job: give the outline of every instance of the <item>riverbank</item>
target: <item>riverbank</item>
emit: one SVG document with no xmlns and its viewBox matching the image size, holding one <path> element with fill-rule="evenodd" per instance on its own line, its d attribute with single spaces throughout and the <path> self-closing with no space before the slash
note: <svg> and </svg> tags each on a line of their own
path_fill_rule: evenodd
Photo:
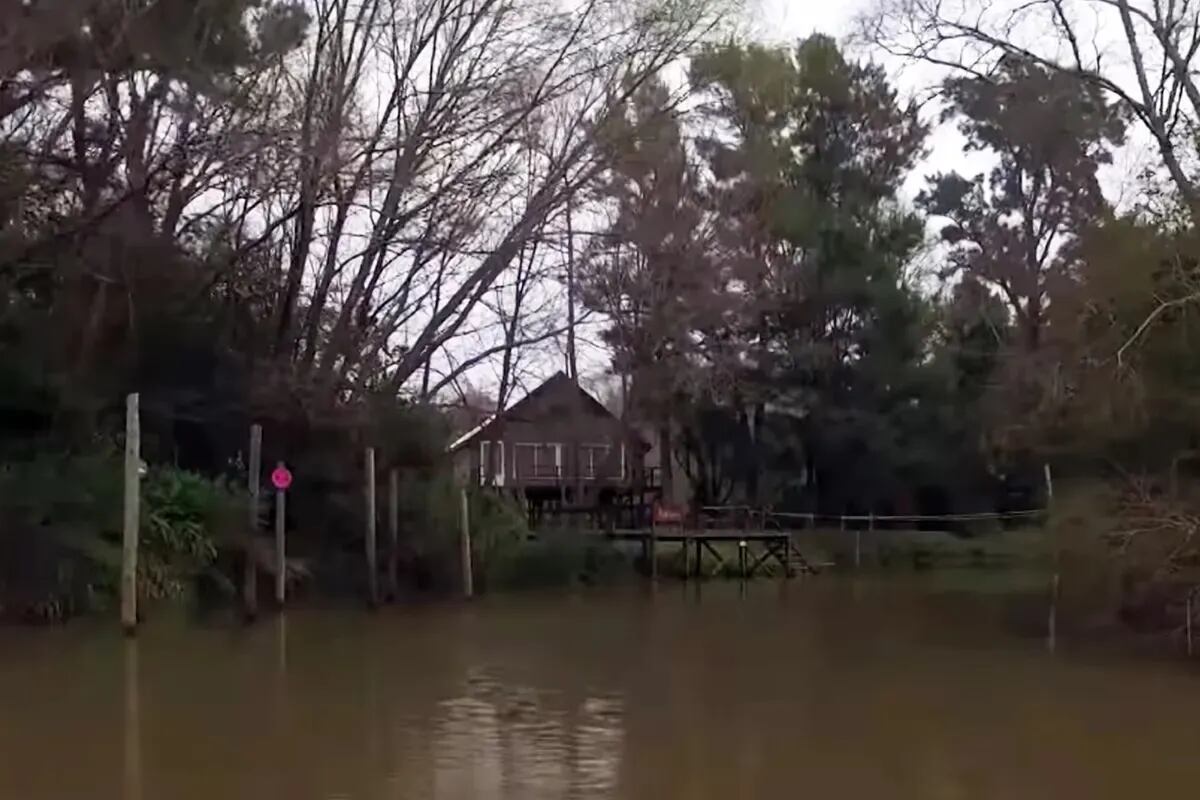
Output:
<svg viewBox="0 0 1200 800">
<path fill-rule="evenodd" d="M 944 531 L 905 529 L 884 529 L 850 530 L 822 528 L 797 532 L 792 540 L 807 558 L 839 568 L 863 567 L 901 569 L 905 568 L 1012 567 L 1047 563 L 1050 559 L 1049 536 L 1043 527 L 1026 526 L 965 536 Z"/>
</svg>

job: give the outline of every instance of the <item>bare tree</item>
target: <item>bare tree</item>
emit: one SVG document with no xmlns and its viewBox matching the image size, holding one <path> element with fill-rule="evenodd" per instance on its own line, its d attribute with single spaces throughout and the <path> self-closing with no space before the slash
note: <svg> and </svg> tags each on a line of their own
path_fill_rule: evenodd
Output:
<svg viewBox="0 0 1200 800">
<path fill-rule="evenodd" d="M 490 357 L 530 346 L 563 332 L 531 321 L 547 282 L 539 246 L 572 200 L 604 170 L 613 110 L 653 74 L 682 57 L 717 28 L 730 4 L 724 0 L 289 0 L 235 3 L 221 11 L 182 0 L 92 0 L 75 4 L 36 0 L 0 9 L 0 133 L 5 182 L 22 202 L 2 210 L 0 225 L 16 244 L 0 252 L 0 279 L 14 284 L 52 255 L 62 335 L 76 364 L 93 362 L 96 343 L 137 326 L 139 276 L 161 279 L 160 260 L 182 256 L 197 267 L 177 276 L 198 299 L 219 290 L 271 329 L 253 355 L 289 390 L 323 407 L 369 392 L 417 389 L 428 395 Z M 470 340 L 472 346 L 438 377 L 430 359 Z M 493 323 L 503 345 L 481 335 Z M 495 290 L 507 292 L 502 316 Z"/>
<path fill-rule="evenodd" d="M 493 286 L 577 191 L 603 169 L 598 148 L 610 109 L 648 77 L 686 52 L 718 24 L 720 7 L 709 0 L 639 3 L 593 0 L 576 7 L 511 0 L 316 0 L 312 41 L 294 61 L 305 66 L 304 78 L 293 91 L 297 137 L 295 199 L 279 210 L 291 217 L 284 239 L 288 267 L 277 310 L 277 355 L 286 359 L 296 352 L 301 379 L 311 370 L 326 396 L 362 389 L 386 371 L 388 388 L 395 392 L 466 328 Z M 523 169 L 532 157 L 538 169 Z"/>
<path fill-rule="evenodd" d="M 986 77 L 994 73 L 1004 55 L 1013 56 L 1087 83 L 1114 97 L 1153 139 L 1168 175 L 1194 218 L 1200 210 L 1200 191 L 1194 170 L 1196 133 L 1200 122 L 1200 87 L 1197 83 L 1195 65 L 1200 46 L 1200 4 L 1193 0 L 1004 0 L 987 4 L 976 0 L 879 0 L 872 11 L 859 18 L 858 36 L 892 54 Z"/>
</svg>

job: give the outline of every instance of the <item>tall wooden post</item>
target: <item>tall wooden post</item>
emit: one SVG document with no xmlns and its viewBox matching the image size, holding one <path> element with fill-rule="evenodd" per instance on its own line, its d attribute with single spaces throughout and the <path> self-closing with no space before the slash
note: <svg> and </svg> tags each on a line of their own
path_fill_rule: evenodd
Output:
<svg viewBox="0 0 1200 800">
<path fill-rule="evenodd" d="M 1194 591 L 1189 591 L 1186 600 L 1186 652 L 1189 657 L 1193 656 L 1194 652 L 1193 641 L 1193 603 Z"/>
<path fill-rule="evenodd" d="M 365 550 L 367 575 L 368 603 L 373 608 L 379 604 L 377 559 L 377 531 L 375 449 L 368 446 L 365 450 L 365 509 L 366 523 Z"/>
<path fill-rule="evenodd" d="M 275 555 L 276 559 L 275 590 L 275 599 L 278 606 L 282 608 L 286 601 L 286 536 L 285 532 L 286 516 L 286 490 L 277 488 L 276 493 L 275 516 Z M 279 466 L 283 466 L 282 461 Z"/>
<path fill-rule="evenodd" d="M 465 488 L 461 492 L 461 515 L 460 560 L 463 593 L 465 598 L 469 599 L 473 597 L 473 576 L 471 552 L 470 524 L 468 495 Z"/>
<path fill-rule="evenodd" d="M 1047 641 L 1047 648 L 1052 653 L 1056 651 L 1057 639 L 1057 607 L 1060 588 L 1060 580 L 1059 575 L 1055 573 L 1052 580 L 1050 606 L 1048 618 Z"/>
<path fill-rule="evenodd" d="M 244 553 L 243 592 L 244 615 L 248 621 L 256 618 L 258 609 L 257 590 L 257 572 L 254 547 L 259 521 L 262 429 L 261 425 L 253 424 L 250 431 L 248 466 L 248 485 L 249 497 L 247 539 Z"/>
<path fill-rule="evenodd" d="M 126 397 L 126 433 L 124 459 L 124 496 L 122 570 L 121 587 L 121 613 L 122 625 L 127 635 L 134 635 L 137 624 L 137 570 L 140 515 L 140 484 L 141 474 L 139 394 L 133 393 Z"/>
<path fill-rule="evenodd" d="M 399 470 L 393 467 L 389 472 L 389 514 L 388 589 L 389 597 L 393 602 L 398 598 L 399 592 L 398 579 L 399 541 Z"/>
<path fill-rule="evenodd" d="M 657 580 L 657 564 L 656 531 L 654 522 L 652 520 L 649 535 L 649 558 L 650 576 L 653 583 Z"/>
</svg>

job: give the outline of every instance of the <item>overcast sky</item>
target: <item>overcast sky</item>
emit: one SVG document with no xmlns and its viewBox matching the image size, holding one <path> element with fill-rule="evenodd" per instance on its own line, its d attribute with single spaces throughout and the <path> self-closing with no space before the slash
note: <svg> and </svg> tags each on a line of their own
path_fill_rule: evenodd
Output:
<svg viewBox="0 0 1200 800">
<path fill-rule="evenodd" d="M 825 33 L 843 42 L 850 33 L 855 15 L 869 8 L 873 0 L 746 0 L 748 7 L 747 33 L 756 40 L 774 44 L 789 44 L 813 33 Z M 953 124 L 936 125 L 927 143 L 928 154 L 909 177 L 902 193 L 910 202 L 926 184 L 926 177 L 936 172 L 955 170 L 969 177 L 987 170 L 991 159 L 984 154 L 964 154 L 964 140 Z M 1102 172 L 1101 179 L 1109 198 L 1121 205 L 1135 185 L 1134 177 L 1147 163 L 1148 148 L 1136 139 L 1116 156 L 1115 163 Z M 598 394 L 603 394 L 614 379 L 605 377 L 608 367 L 608 352 L 597 342 L 598 326 L 586 325 L 580 336 L 579 356 L 582 382 Z M 928 98 L 928 90 L 945 74 L 936 68 L 890 61 L 881 61 L 902 96 Z M 534 371 L 547 377 L 560 367 L 561 358 L 551 357 L 545 361 L 539 358 Z M 491 382 L 486 368 L 471 378 L 482 389 Z M 937 115 L 937 107 L 925 106 L 922 113 L 930 122 Z M 873 54 L 861 51 L 852 53 L 851 58 L 873 58 Z"/>
<path fill-rule="evenodd" d="M 755 34 L 764 39 L 783 41 L 800 37 L 815 32 L 826 33 L 840 38 L 846 33 L 850 21 L 854 14 L 865 6 L 863 0 L 750 0 Z"/>
</svg>

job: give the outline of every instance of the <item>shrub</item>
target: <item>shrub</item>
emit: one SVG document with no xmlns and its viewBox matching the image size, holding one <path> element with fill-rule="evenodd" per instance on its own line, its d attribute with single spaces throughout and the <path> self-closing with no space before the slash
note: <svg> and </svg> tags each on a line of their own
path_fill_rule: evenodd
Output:
<svg viewBox="0 0 1200 800">
<path fill-rule="evenodd" d="M 523 541 L 492 567 L 488 577 L 488 587 L 494 589 L 526 589 L 562 587 L 611 583 L 631 573 L 628 559 L 609 542 L 571 530 L 548 533 L 535 540 Z"/>
<path fill-rule="evenodd" d="M 0 614 L 32 621 L 59 620 L 104 602 L 115 595 L 120 573 L 119 535 L 122 504 L 121 464 L 118 455 L 106 450 L 80 455 L 42 452 L 29 460 L 5 464 L 0 470 Z"/>
<path fill-rule="evenodd" d="M 30 621 L 57 621 L 85 611 L 109 605 L 119 596 L 123 499 L 123 471 L 121 457 L 111 449 L 81 454 L 40 454 L 27 461 L 6 464 L 0 470 L 0 614 Z M 138 582 L 139 596 L 149 599 L 182 598 L 200 576 L 215 576 L 228 584 L 214 569 L 220 544 L 233 541 L 245 505 L 238 493 L 223 482 L 168 467 L 151 470 L 142 487 Z"/>
<path fill-rule="evenodd" d="M 219 548 L 237 548 L 238 532 L 242 529 L 247 500 L 245 494 L 221 478 L 212 479 L 172 467 L 162 467 L 150 471 L 143 486 L 139 560 L 139 594 L 150 599 L 182 598 L 200 578 L 211 580 L 228 596 L 235 594 L 235 589 L 228 577 L 215 568 Z"/>
</svg>

